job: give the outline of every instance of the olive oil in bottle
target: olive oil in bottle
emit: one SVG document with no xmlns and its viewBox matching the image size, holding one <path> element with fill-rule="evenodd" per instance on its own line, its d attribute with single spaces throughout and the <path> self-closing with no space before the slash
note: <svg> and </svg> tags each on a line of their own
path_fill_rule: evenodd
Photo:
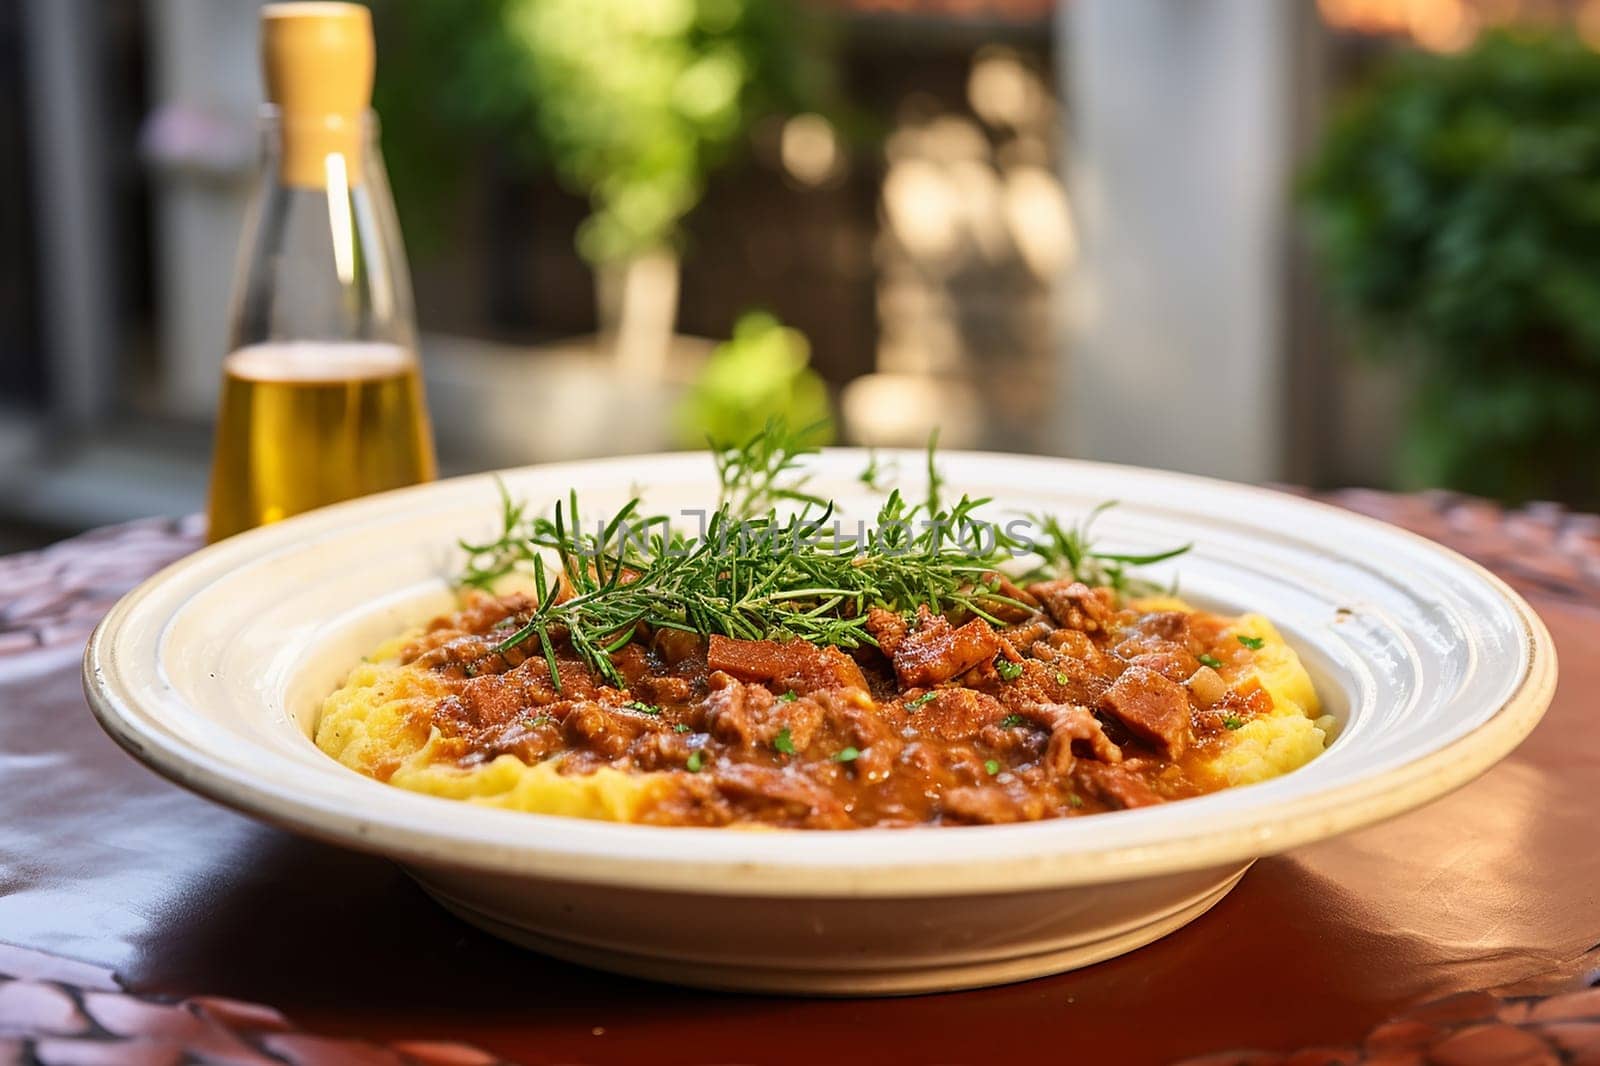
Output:
<svg viewBox="0 0 1600 1066">
<path fill-rule="evenodd" d="M 433 446 L 418 365 L 407 267 L 378 146 L 376 118 L 369 109 L 374 59 L 370 14 L 357 3 L 270 3 L 262 9 L 263 62 L 268 102 L 263 122 L 266 160 L 243 244 L 235 289 L 231 353 L 226 357 L 210 492 L 210 540 L 340 500 L 432 479 L 436 473 Z"/>
</svg>

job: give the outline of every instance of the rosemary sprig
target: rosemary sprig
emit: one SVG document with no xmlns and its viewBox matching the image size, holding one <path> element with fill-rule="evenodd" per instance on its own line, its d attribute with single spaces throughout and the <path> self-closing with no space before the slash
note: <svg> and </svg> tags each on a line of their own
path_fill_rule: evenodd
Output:
<svg viewBox="0 0 1600 1066">
<path fill-rule="evenodd" d="M 519 562 L 525 561 L 527 556 L 523 546 L 532 531 L 525 517 L 527 502 L 513 500 L 503 482 L 496 478 L 496 486 L 500 497 L 502 530 L 498 540 L 482 543 L 458 540 L 458 545 L 467 555 L 467 563 L 457 582 L 463 586 L 489 591 L 502 579 L 516 570 Z"/>
<path fill-rule="evenodd" d="M 622 509 L 596 533 L 585 533 L 566 517 L 577 509 L 575 495 L 556 509 L 547 546 L 556 552 L 560 582 L 550 578 L 537 554 L 532 571 L 536 608 L 511 624 L 496 649 L 503 653 L 535 639 L 555 678 L 555 641 L 563 637 L 592 670 L 615 685 L 623 683 L 609 656 L 632 640 L 641 626 L 752 640 L 801 638 L 816 644 L 850 648 L 876 643 L 865 627 L 869 607 L 909 612 L 924 604 L 934 611 L 960 609 L 1001 626 L 993 610 L 1018 602 L 996 591 L 995 570 L 1016 546 L 1001 534 L 975 550 L 976 509 L 989 501 L 966 498 L 923 521 L 924 505 L 907 505 L 896 491 L 884 502 L 876 522 L 859 543 L 841 537 L 830 545 L 832 507 L 740 521 L 726 503 L 710 516 L 703 537 L 684 539 L 658 533 L 644 546 L 611 536 L 634 512 L 637 500 Z"/>
<path fill-rule="evenodd" d="M 799 469 L 803 459 L 820 451 L 812 442 L 826 423 L 819 422 L 793 432 L 782 419 L 772 419 L 763 430 L 741 444 L 710 444 L 719 483 L 719 507 L 740 518 L 760 514 L 784 502 L 823 507 L 828 501 L 803 489 L 808 477 Z M 479 543 L 461 539 L 457 544 L 468 556 L 459 584 L 488 592 L 512 573 L 529 574 L 539 548 L 557 548 L 566 538 L 550 518 L 528 515 L 526 502 L 513 500 L 503 482 L 496 481 L 501 505 L 501 533 L 495 540 Z M 613 517 L 613 524 L 640 540 L 642 531 L 655 526 L 670 533 L 670 519 L 664 515 L 643 517 L 639 512 L 641 501 L 637 499 Z M 569 521 L 577 527 L 576 500 L 573 496 Z"/>
<path fill-rule="evenodd" d="M 940 499 L 944 481 L 942 473 L 938 468 L 935 459 L 940 431 L 936 427 L 930 433 L 926 449 L 927 496 L 925 506 L 928 514 L 939 512 Z"/>
<path fill-rule="evenodd" d="M 1041 562 L 1020 578 L 1024 583 L 1069 577 L 1092 587 L 1108 586 L 1123 594 L 1140 595 L 1161 591 L 1159 586 L 1129 574 L 1130 568 L 1152 565 L 1180 556 L 1192 549 L 1192 543 L 1159 552 L 1140 554 L 1106 552 L 1095 549 L 1091 530 L 1096 519 L 1116 505 L 1117 501 L 1105 501 L 1095 507 L 1075 525 L 1066 527 L 1056 515 L 1036 513 L 1027 516 L 1042 535 L 1034 539 L 1033 549 Z"/>
<path fill-rule="evenodd" d="M 935 462 L 936 434 L 927 450 L 928 496 L 915 504 L 893 489 L 858 538 L 845 537 L 831 502 L 805 491 L 801 460 L 816 451 L 803 442 L 813 429 L 791 434 L 781 423 L 770 423 L 766 431 L 740 445 L 713 449 L 721 500 L 697 537 L 674 530 L 667 516 L 645 514 L 637 497 L 586 532 L 575 490 L 548 517 L 532 516 L 500 486 L 502 535 L 486 543 L 461 542 L 469 558 L 461 584 L 487 590 L 512 573 L 532 580 L 533 608 L 503 623 L 497 650 L 502 653 L 534 640 L 559 689 L 556 644 L 564 640 L 597 675 L 620 688 L 625 684 L 610 657 L 643 631 L 665 629 L 745 639 L 799 639 L 848 649 L 875 643 L 865 624 L 869 609 L 961 611 L 1001 625 L 996 609 L 1023 605 L 1000 592 L 1000 566 L 1021 555 L 1036 554 L 1040 561 L 1027 580 L 1067 575 L 1126 591 L 1136 587 L 1127 568 L 1172 558 L 1188 548 L 1138 557 L 1094 550 L 1089 530 L 1104 504 L 1077 526 L 1065 527 L 1054 516 L 1034 516 L 1044 540 L 1019 539 L 978 514 L 991 500 L 964 496 L 944 507 L 944 482 Z M 798 510 L 780 518 L 779 503 L 798 505 Z"/>
<path fill-rule="evenodd" d="M 869 447 L 867 451 L 868 457 L 866 464 L 857 476 L 857 481 L 874 492 L 886 492 L 895 471 L 889 468 L 888 464 L 881 464 L 876 449 Z"/>
<path fill-rule="evenodd" d="M 803 459 L 821 451 L 813 442 L 828 423 L 820 421 L 794 431 L 781 419 L 769 419 L 763 429 L 741 444 L 721 444 L 715 441 L 709 442 L 719 481 L 719 506 L 726 505 L 735 517 L 754 516 L 785 502 L 823 506 L 828 501 L 803 489 L 808 478 L 797 469 Z"/>
</svg>

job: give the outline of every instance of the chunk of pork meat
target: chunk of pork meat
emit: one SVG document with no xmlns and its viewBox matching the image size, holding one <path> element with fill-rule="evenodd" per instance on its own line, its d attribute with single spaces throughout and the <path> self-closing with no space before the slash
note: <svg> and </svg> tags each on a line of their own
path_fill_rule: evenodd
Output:
<svg viewBox="0 0 1600 1066">
<path fill-rule="evenodd" d="M 1147 806 L 1163 802 L 1162 798 L 1132 772 L 1122 767 L 1087 761 L 1081 761 L 1074 768 L 1072 777 L 1079 788 L 1105 803 L 1124 809 Z"/>
<path fill-rule="evenodd" d="M 857 663 L 835 647 L 820 647 L 798 638 L 781 643 L 770 640 L 748 641 L 713 634 L 709 641 L 707 664 L 709 669 L 723 671 L 741 680 L 771 683 L 780 690 L 792 690 L 801 695 L 815 691 L 842 688 L 867 689 L 867 683 Z"/>
<path fill-rule="evenodd" d="M 928 687 L 944 682 L 994 658 L 1001 648 L 1000 640 L 987 622 L 982 619 L 974 619 L 958 627 L 952 627 L 946 619 L 931 612 L 924 606 L 919 608 L 916 627 L 902 638 L 891 657 L 901 688 Z"/>
<path fill-rule="evenodd" d="M 869 608 L 867 616 L 866 629 L 873 638 L 884 655 L 892 659 L 906 637 L 910 628 L 904 617 L 900 613 L 879 607 Z"/>
<path fill-rule="evenodd" d="M 1094 759 L 1109 763 L 1121 762 L 1122 752 L 1105 734 L 1100 723 L 1088 709 L 1080 705 L 1060 704 L 1034 704 L 1020 710 L 1022 716 L 1048 729 L 1050 736 L 1045 756 L 1046 764 L 1058 775 L 1065 776 L 1073 770 L 1077 756 L 1073 749 L 1075 742 L 1082 745 Z"/>
<path fill-rule="evenodd" d="M 1027 591 L 1042 603 L 1048 613 L 1061 627 L 1092 633 L 1105 629 L 1115 613 L 1115 592 L 1108 588 L 1091 589 L 1083 583 L 1064 578 L 1030 585 Z"/>
<path fill-rule="evenodd" d="M 1144 666 L 1132 665 L 1123 673 L 1100 698 L 1100 708 L 1125 726 L 1133 735 L 1150 744 L 1165 758 L 1176 758 L 1186 750 L 1190 737 L 1190 706 L 1185 690 L 1178 684 Z"/>
</svg>

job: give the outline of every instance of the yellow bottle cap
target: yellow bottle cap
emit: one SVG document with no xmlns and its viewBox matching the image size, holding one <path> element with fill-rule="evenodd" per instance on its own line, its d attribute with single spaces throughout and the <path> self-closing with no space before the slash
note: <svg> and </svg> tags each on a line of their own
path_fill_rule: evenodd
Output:
<svg viewBox="0 0 1600 1066">
<path fill-rule="evenodd" d="M 289 185 L 324 188 L 342 172 L 345 184 L 358 184 L 362 170 L 363 121 L 371 101 L 375 56 L 371 18 L 368 8 L 360 4 L 336 2 L 268 2 L 262 9 L 262 63 L 267 99 L 279 109 L 282 135 L 281 179 Z"/>
</svg>

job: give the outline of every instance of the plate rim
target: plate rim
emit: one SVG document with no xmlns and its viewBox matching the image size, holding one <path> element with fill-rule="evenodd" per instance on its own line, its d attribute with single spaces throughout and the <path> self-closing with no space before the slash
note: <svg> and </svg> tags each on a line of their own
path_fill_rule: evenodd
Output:
<svg viewBox="0 0 1600 1066">
<path fill-rule="evenodd" d="M 927 862 L 798 864 L 732 860 L 644 859 L 538 846 L 536 832 L 523 847 L 486 849 L 434 826 L 410 827 L 286 794 L 270 782 L 252 781 L 193 745 L 143 724 L 159 714 L 138 707 L 122 683 L 114 657 L 116 638 L 128 614 L 169 579 L 256 540 L 277 540 L 300 524 L 338 527 L 345 512 L 376 508 L 373 501 L 438 491 L 441 486 L 567 469 L 657 462 L 701 453 L 662 453 L 540 464 L 469 474 L 344 502 L 212 544 L 161 569 L 125 595 L 96 627 L 85 646 L 82 684 L 98 724 L 127 752 L 169 780 L 235 810 L 319 840 L 422 865 L 471 869 L 483 873 L 705 894 L 808 897 L 961 895 L 1101 884 L 1218 866 L 1280 852 L 1396 816 L 1462 787 L 1511 752 L 1540 721 L 1555 691 L 1558 666 L 1554 644 L 1542 620 L 1522 596 L 1485 567 L 1417 533 L 1309 497 L 1192 474 L 1078 459 L 954 450 L 946 458 L 1073 467 L 1217 485 L 1321 510 L 1402 538 L 1481 581 L 1511 608 L 1520 628 L 1527 664 L 1517 686 L 1488 718 L 1444 747 L 1383 772 L 1236 816 L 1230 825 L 1135 845 L 1110 843 L 1089 852 L 1018 856 L 1003 872 L 948 856 Z M 641 826 L 499 811 L 520 818 L 577 822 L 600 836 L 635 833 L 726 836 L 726 829 Z M 1047 827 L 1049 822 L 1033 827 L 958 827 L 852 831 L 862 833 L 934 833 L 955 843 L 965 834 Z M 922 457 L 920 449 L 877 449 L 880 458 Z M 865 449 L 831 448 L 824 455 L 866 458 Z"/>
</svg>

